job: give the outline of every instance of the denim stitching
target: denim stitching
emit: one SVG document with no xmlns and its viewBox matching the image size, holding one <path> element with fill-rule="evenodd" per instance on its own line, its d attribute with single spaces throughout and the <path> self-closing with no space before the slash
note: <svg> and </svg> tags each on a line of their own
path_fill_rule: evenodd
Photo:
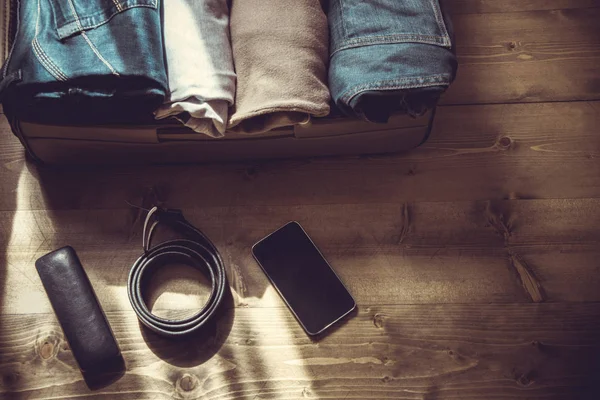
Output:
<svg viewBox="0 0 600 400">
<path fill-rule="evenodd" d="M 41 12 L 40 0 L 38 0 L 37 5 L 37 10 L 38 12 L 36 20 L 35 35 L 32 41 L 32 48 L 36 56 L 42 64 L 56 79 L 61 80 L 66 80 L 66 76 L 52 61 L 47 55 L 40 45 L 38 40 L 39 28 L 39 23 Z"/>
<path fill-rule="evenodd" d="M 346 40 L 331 53 L 330 58 L 335 54 L 340 51 L 352 48 L 361 47 L 370 45 L 387 44 L 412 43 L 418 43 L 434 45 L 444 45 L 444 39 L 437 36 L 410 34 L 399 34 L 395 35 L 376 36 Z"/>
<path fill-rule="evenodd" d="M 102 10 L 82 18 L 75 14 L 76 18 L 67 20 L 61 24 L 57 24 L 57 31 L 66 30 L 68 33 L 60 34 L 59 35 L 62 39 L 79 31 L 93 29 L 106 23 L 116 15 L 126 10 L 136 7 L 145 7 L 155 9 L 158 7 L 156 0 L 136 1 L 128 5 L 124 5 L 117 0 L 112 0 L 118 10 L 114 12 L 106 17 L 95 23 L 87 22 L 92 21 L 99 15 L 103 15 L 107 10 Z M 78 24 L 76 29 L 71 28 L 65 30 L 65 28 L 74 23 Z"/>
<path fill-rule="evenodd" d="M 93 24 L 85 24 L 85 28 L 81 27 L 79 31 L 79 27 L 75 29 L 70 28 L 66 34 L 59 34 L 60 38 L 64 38 L 73 34 L 80 31 L 93 29 L 102 25 L 106 23 L 116 15 L 120 13 L 118 10 L 106 18 L 97 23 Z M 121 5 L 123 7 L 122 11 L 124 11 L 136 7 L 143 7 L 155 9 L 156 5 L 155 4 L 145 5 L 139 5 L 135 4 L 137 5 L 132 5 L 124 7 Z M 70 21 L 65 23 L 58 29 L 59 31 L 63 28 L 77 21 Z M 86 20 L 91 19 L 91 17 L 87 17 L 83 19 L 84 23 Z"/>
<path fill-rule="evenodd" d="M 32 49 L 34 54 L 40 63 L 55 79 L 59 81 L 61 80 L 59 76 L 57 75 L 55 70 L 53 69 L 48 65 L 47 65 L 43 55 L 40 54 L 35 42 L 34 40 L 32 43 Z"/>
<path fill-rule="evenodd" d="M 439 6 L 439 2 L 436 6 L 436 0 L 428 0 L 432 8 L 437 25 L 440 30 L 442 35 L 433 35 L 411 34 L 410 33 L 360 37 L 356 38 L 343 40 L 340 45 L 335 47 L 330 57 L 337 52 L 345 49 L 359 47 L 363 44 L 366 45 L 390 43 L 400 43 L 412 41 L 425 44 L 440 45 L 447 47 L 451 47 L 451 42 L 448 31 L 446 27 Z M 342 37 L 346 38 L 347 34 L 343 9 L 343 0 L 339 0 L 342 25 L 344 32 Z"/>
<path fill-rule="evenodd" d="M 344 95 L 340 96 L 340 100 L 346 103 L 350 102 L 350 100 L 362 91 L 375 89 L 384 90 L 406 89 L 413 88 L 418 88 L 434 86 L 447 85 L 450 83 L 448 74 L 438 74 L 425 77 L 426 78 L 404 78 L 400 79 L 379 81 L 355 86 L 347 90 Z M 422 79 L 422 83 L 418 81 Z"/>
<path fill-rule="evenodd" d="M 447 29 L 445 25 L 445 20 L 444 22 L 443 17 L 441 14 L 441 9 L 437 0 L 430 0 L 431 5 L 433 9 L 434 15 L 438 24 L 439 29 L 440 29 L 443 35 L 444 43 L 446 45 L 451 46 L 449 34 Z"/>
<path fill-rule="evenodd" d="M 16 26 L 15 39 L 13 42 L 10 50 L 4 65 L 2 73 L 4 78 L 6 78 L 9 63 L 12 57 L 17 42 L 16 38 L 18 37 L 20 29 L 20 0 L 17 0 Z M 10 16 L 10 13 L 7 13 L 7 20 Z M 11 0 L 6 0 L 9 1 Z"/>
<path fill-rule="evenodd" d="M 75 21 L 84 39 L 87 43 L 91 49 L 98 58 L 114 75 L 119 76 L 119 75 L 112 65 L 103 57 L 95 45 L 91 41 L 85 32 L 82 25 L 72 0 L 68 0 L 72 13 L 75 18 Z"/>
<path fill-rule="evenodd" d="M 382 87 L 365 88 L 356 92 L 352 94 L 347 94 L 339 100 L 345 103 L 349 103 L 352 99 L 362 92 L 369 90 L 402 90 L 422 88 L 439 86 L 438 83 L 433 82 L 431 83 L 426 83 L 418 85 L 405 84 L 393 85 Z"/>
<path fill-rule="evenodd" d="M 374 82 L 367 83 L 355 86 L 352 90 L 354 91 L 358 91 L 366 89 L 380 88 L 385 89 L 390 85 L 396 86 L 399 85 L 410 86 L 416 82 L 419 84 L 422 83 L 449 83 L 448 74 L 437 74 L 424 77 L 410 77 L 395 79 L 378 81 Z"/>
<path fill-rule="evenodd" d="M 113 0 L 113 2 L 117 8 L 118 11 L 121 12 L 123 11 L 123 7 L 122 6 L 118 0 Z"/>
<path fill-rule="evenodd" d="M 34 54 L 38 59 L 44 68 L 48 70 L 48 71 L 55 79 L 60 80 L 55 71 L 51 67 L 46 65 L 45 61 L 42 55 L 41 56 L 37 47 L 37 37 L 39 33 L 39 22 L 40 18 L 41 10 L 40 0 L 37 0 L 37 12 L 36 19 L 35 32 L 34 37 L 31 43 Z"/>
<path fill-rule="evenodd" d="M 95 54 L 105 65 L 107 67 L 110 69 L 113 75 L 119 76 L 119 74 L 115 69 L 101 54 L 97 48 L 91 41 L 85 32 L 82 32 L 81 34 L 92 50 Z"/>
<path fill-rule="evenodd" d="M 44 68 L 55 78 L 60 81 L 66 81 L 67 77 L 57 67 L 43 50 L 38 41 L 36 37 L 32 43 L 32 48 L 34 51 L 34 53 Z"/>
<path fill-rule="evenodd" d="M 75 7 L 72 0 L 68 0 L 72 13 L 75 18 L 75 21 L 80 30 L 83 30 L 83 27 L 79 19 L 79 17 L 77 13 L 76 12 Z"/>
<path fill-rule="evenodd" d="M 52 75 L 58 80 L 67 80 L 67 76 L 58 68 L 44 51 L 39 43 L 38 39 L 39 29 L 39 24 L 41 13 L 41 9 L 40 0 L 37 0 L 37 13 L 35 31 L 34 39 L 31 42 L 34 53 L 44 67 Z"/>
<path fill-rule="evenodd" d="M 36 38 L 33 44 L 33 49 L 35 54 L 38 58 L 44 67 L 58 80 L 62 81 L 66 81 L 67 79 L 65 75 L 62 72 L 52 61 L 42 48 L 37 39 Z"/>
<path fill-rule="evenodd" d="M 39 33 L 39 23 L 41 11 L 40 0 L 37 0 L 37 13 L 36 20 L 35 31 L 34 40 L 38 38 L 37 37 Z"/>
<path fill-rule="evenodd" d="M 119 1 L 119 5 L 123 11 L 135 7 L 142 7 L 157 8 L 157 0 L 147 0 L 141 1 L 143 0 L 134 1 L 127 5 L 123 5 L 119 0 L 112 0 L 116 7 L 117 6 L 116 2 Z M 105 13 L 107 9 L 102 9 L 90 15 L 83 17 L 84 18 L 79 17 L 80 21 L 85 21 L 89 19 L 92 19 L 97 16 Z M 63 16 L 66 20 L 62 24 L 56 23 L 62 26 L 70 24 L 77 21 L 74 19 L 66 19 L 67 16 Z M 111 14 L 113 16 L 119 12 Z"/>
</svg>

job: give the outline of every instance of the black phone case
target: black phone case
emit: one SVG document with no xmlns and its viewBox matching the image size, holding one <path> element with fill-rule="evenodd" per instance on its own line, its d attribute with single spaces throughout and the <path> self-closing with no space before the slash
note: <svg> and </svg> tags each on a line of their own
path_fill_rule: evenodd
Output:
<svg viewBox="0 0 600 400">
<path fill-rule="evenodd" d="M 120 369 L 124 364 L 120 350 L 107 320 L 96 297 L 95 293 L 75 251 L 72 247 L 67 246 L 52 252 L 38 259 L 35 264 L 37 270 L 50 301 L 77 363 L 82 371 L 88 373 L 100 373 L 109 372 Z"/>
</svg>

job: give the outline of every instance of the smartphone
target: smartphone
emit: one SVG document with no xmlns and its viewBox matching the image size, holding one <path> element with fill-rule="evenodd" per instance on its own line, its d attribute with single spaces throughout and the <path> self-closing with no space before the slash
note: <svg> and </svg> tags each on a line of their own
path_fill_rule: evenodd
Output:
<svg viewBox="0 0 600 400">
<path fill-rule="evenodd" d="M 319 334 L 351 312 L 356 306 L 355 301 L 337 275 L 298 222 L 290 222 L 261 240 L 252 247 L 252 253 L 259 264 L 307 334 L 312 335 Z"/>
</svg>

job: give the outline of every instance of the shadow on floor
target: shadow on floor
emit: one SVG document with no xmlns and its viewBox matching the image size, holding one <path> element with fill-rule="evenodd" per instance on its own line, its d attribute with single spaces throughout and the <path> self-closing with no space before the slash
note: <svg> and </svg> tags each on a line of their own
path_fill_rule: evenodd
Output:
<svg viewBox="0 0 600 400">
<path fill-rule="evenodd" d="M 169 338 L 163 337 L 151 331 L 140 322 L 139 325 L 144 339 L 150 350 L 156 355 L 170 364 L 178 367 L 187 368 L 194 367 L 204 363 L 213 357 L 221 348 L 227 339 L 232 328 L 235 314 L 235 308 L 231 291 L 228 285 L 224 295 L 223 300 L 213 320 L 208 321 L 207 324 L 196 333 L 184 338 Z"/>
</svg>

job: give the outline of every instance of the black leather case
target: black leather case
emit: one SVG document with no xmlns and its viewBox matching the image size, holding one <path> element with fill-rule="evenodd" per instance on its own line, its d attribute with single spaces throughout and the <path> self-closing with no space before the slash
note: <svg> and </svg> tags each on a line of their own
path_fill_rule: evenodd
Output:
<svg viewBox="0 0 600 400">
<path fill-rule="evenodd" d="M 35 264 L 39 275 L 74 356 L 81 370 L 86 373 L 106 373 L 120 369 L 124 366 L 120 350 L 107 320 L 103 312 L 88 278 L 73 248 L 68 246 L 52 252 L 38 259 Z"/>
</svg>

